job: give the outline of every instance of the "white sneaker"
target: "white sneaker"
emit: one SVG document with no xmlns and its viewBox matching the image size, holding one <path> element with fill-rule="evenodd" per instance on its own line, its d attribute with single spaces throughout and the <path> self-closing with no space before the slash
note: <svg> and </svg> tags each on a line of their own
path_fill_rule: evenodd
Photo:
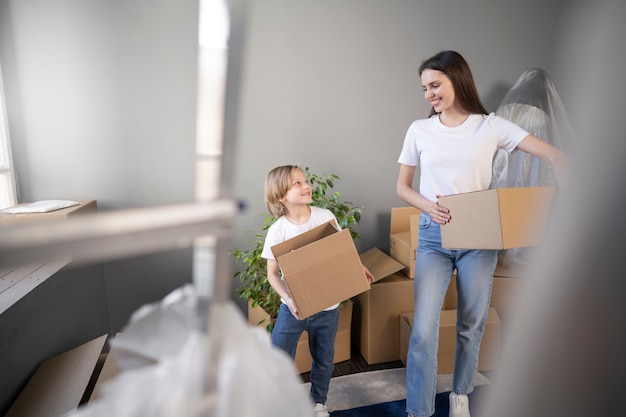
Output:
<svg viewBox="0 0 626 417">
<path fill-rule="evenodd" d="M 316 403 L 314 409 L 314 410 L 316 413 L 316 417 L 329 417 L 330 413 L 329 415 L 326 405 L 321 403 Z"/>
<path fill-rule="evenodd" d="M 451 391 L 449 398 L 449 406 L 450 410 L 449 413 L 449 417 L 470 417 L 468 396 L 463 394 L 458 395 Z"/>
</svg>

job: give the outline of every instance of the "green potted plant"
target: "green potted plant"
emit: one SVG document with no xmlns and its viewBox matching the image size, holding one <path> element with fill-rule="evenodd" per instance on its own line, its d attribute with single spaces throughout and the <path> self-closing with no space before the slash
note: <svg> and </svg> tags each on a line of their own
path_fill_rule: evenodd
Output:
<svg viewBox="0 0 626 417">
<path fill-rule="evenodd" d="M 253 324 L 263 324 L 271 332 L 280 308 L 280 298 L 271 287 L 267 279 L 266 268 L 266 260 L 261 255 L 267 230 L 276 219 L 272 216 L 266 216 L 261 230 L 255 234 L 253 239 L 249 241 L 253 246 L 248 249 L 234 249 L 233 253 L 236 261 L 244 265 L 244 269 L 237 272 L 233 276 L 238 280 L 239 286 L 235 289 L 236 295 L 249 302 L 249 308 L 259 307 L 263 309 L 267 316 L 260 317 L 259 321 Z M 362 208 L 355 206 L 350 202 L 340 200 L 341 194 L 337 191 L 333 191 L 335 183 L 339 178 L 336 174 L 325 174 L 321 176 L 312 173 L 307 166 L 304 170 L 312 189 L 312 205 L 329 209 L 336 217 L 341 228 L 350 230 L 353 239 L 359 238 L 359 234 L 353 227 L 361 220 Z"/>
</svg>

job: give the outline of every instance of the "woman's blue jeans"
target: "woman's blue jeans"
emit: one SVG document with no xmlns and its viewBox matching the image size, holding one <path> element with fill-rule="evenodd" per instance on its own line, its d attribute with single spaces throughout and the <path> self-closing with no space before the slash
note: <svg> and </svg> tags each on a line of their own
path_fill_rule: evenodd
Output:
<svg viewBox="0 0 626 417">
<path fill-rule="evenodd" d="M 442 248 L 441 243 L 440 225 L 434 222 L 428 215 L 423 213 L 420 218 L 418 243 L 414 283 L 414 297 L 415 311 L 407 358 L 407 414 L 416 417 L 426 417 L 434 414 L 437 376 L 437 360 L 440 314 L 445 296 L 454 271 L 456 269 L 458 298 L 457 303 L 457 336 L 452 390 L 458 394 L 468 394 L 473 390 L 475 376 L 477 371 L 480 343 L 484 332 L 490 301 L 493 277 L 497 261 L 498 252 L 494 250 L 451 250 Z"/>
<path fill-rule="evenodd" d="M 314 403 L 326 404 L 330 381 L 334 368 L 334 348 L 340 311 L 336 308 L 332 310 L 322 311 L 302 320 L 297 320 L 285 304 L 281 304 L 277 320 L 272 333 L 272 344 L 287 352 L 294 359 L 298 342 L 303 331 L 307 331 L 309 339 L 309 347 L 312 359 L 312 367 L 310 375 L 310 396 Z"/>
</svg>

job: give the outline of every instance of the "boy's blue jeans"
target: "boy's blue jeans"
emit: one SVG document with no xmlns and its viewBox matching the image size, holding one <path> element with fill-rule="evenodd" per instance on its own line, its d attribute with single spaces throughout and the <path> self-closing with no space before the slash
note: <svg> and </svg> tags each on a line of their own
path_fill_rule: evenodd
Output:
<svg viewBox="0 0 626 417">
<path fill-rule="evenodd" d="M 310 396 L 314 403 L 326 403 L 330 381 L 334 368 L 334 349 L 339 317 L 338 308 L 327 311 L 322 311 L 303 320 L 297 320 L 285 304 L 281 304 L 277 320 L 272 333 L 272 344 L 286 351 L 294 359 L 298 342 L 303 331 L 307 330 L 309 338 L 309 346 L 312 359 L 312 367 L 310 375 Z"/>
<path fill-rule="evenodd" d="M 414 285 L 415 311 L 407 358 L 407 412 L 410 416 L 419 417 L 431 416 L 435 411 L 436 382 L 437 378 L 437 358 L 440 314 L 444 300 L 454 269 L 457 269 L 457 337 L 452 390 L 458 394 L 468 394 L 473 390 L 478 364 L 479 349 L 484 330 L 489 307 L 494 272 L 497 261 L 498 252 L 494 250 L 451 250 L 442 248 L 441 243 L 440 225 L 434 222 L 428 215 L 423 213 L 420 218 Z"/>
</svg>

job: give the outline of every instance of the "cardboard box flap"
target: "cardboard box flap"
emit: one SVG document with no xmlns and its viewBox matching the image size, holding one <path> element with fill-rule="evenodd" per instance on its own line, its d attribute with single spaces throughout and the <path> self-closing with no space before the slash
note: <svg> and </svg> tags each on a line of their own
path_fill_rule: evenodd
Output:
<svg viewBox="0 0 626 417">
<path fill-rule="evenodd" d="M 362 269 L 361 262 L 349 230 L 345 229 L 300 247 L 277 257 L 278 264 L 283 272 L 285 282 L 303 319 L 333 305 L 339 303 L 370 289 L 369 283 Z M 334 227 L 329 224 L 325 227 Z M 312 234 L 317 234 L 317 230 Z"/>
<path fill-rule="evenodd" d="M 407 231 L 411 230 L 410 217 L 412 215 L 420 215 L 421 211 L 414 207 L 411 206 L 407 207 L 395 207 L 391 209 L 391 213 L 390 234 Z"/>
<path fill-rule="evenodd" d="M 103 397 L 103 386 L 108 382 L 116 378 L 116 377 L 123 372 L 115 358 L 115 349 L 113 346 L 106 355 L 105 359 L 95 384 L 91 395 L 89 398 L 89 402 L 96 401 Z M 117 337 L 122 333 L 118 332 L 115 337 Z"/>
<path fill-rule="evenodd" d="M 330 220 L 327 222 L 314 228 L 307 232 L 271 247 L 271 251 L 276 259 L 285 254 L 303 247 L 323 238 L 338 232 L 338 229 L 334 220 Z"/>
<path fill-rule="evenodd" d="M 107 335 L 103 335 L 95 339 L 43 362 L 38 368 L 9 410 L 5 417 L 43 417 L 64 415 L 70 411 L 77 409 L 84 394 L 95 368 L 105 343 Z"/>
<path fill-rule="evenodd" d="M 367 267 L 374 277 L 376 282 L 399 271 L 404 269 L 404 265 L 386 254 L 379 249 L 375 247 L 359 255 L 363 265 Z"/>
</svg>

